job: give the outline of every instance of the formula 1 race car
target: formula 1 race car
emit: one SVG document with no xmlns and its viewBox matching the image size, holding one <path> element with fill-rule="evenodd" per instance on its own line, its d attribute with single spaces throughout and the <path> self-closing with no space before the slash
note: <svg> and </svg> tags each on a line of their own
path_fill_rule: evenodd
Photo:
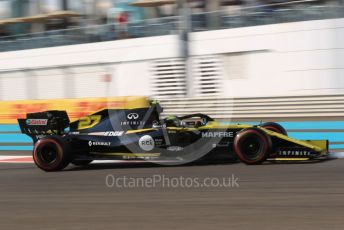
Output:
<svg viewBox="0 0 344 230">
<path fill-rule="evenodd" d="M 29 135 L 33 140 L 34 144 L 33 157 L 35 164 L 40 168 L 46 171 L 56 171 L 61 170 L 71 163 L 79 166 L 88 164 L 94 160 L 105 160 L 114 159 L 135 160 L 142 159 L 154 162 L 173 162 L 186 163 L 217 156 L 227 158 L 238 159 L 247 164 L 259 164 L 265 161 L 290 161 L 295 160 L 304 161 L 327 158 L 328 150 L 328 140 L 301 141 L 288 137 L 285 129 L 277 123 L 268 122 L 255 126 L 243 124 L 234 124 L 219 122 L 204 114 L 193 114 L 180 117 L 172 116 L 161 118 L 162 109 L 158 102 L 147 101 L 145 105 L 138 107 L 112 108 L 106 108 L 71 123 L 65 111 L 49 111 L 27 114 L 26 119 L 18 119 L 22 133 Z"/>
</svg>

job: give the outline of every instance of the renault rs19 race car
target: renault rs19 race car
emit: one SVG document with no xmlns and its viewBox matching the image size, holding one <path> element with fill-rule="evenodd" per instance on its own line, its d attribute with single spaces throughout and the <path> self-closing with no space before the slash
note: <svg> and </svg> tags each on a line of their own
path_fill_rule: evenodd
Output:
<svg viewBox="0 0 344 230">
<path fill-rule="evenodd" d="M 64 169 L 70 163 L 80 166 L 88 164 L 94 160 L 124 159 L 128 161 L 142 159 L 154 162 L 173 162 L 186 163 L 214 157 L 223 157 L 227 159 L 238 159 L 247 164 L 259 164 L 265 161 L 290 161 L 295 160 L 304 161 L 327 158 L 328 150 L 328 140 L 298 140 L 288 137 L 285 129 L 277 123 L 270 122 L 261 124 L 256 126 L 244 124 L 233 124 L 217 121 L 204 114 L 192 114 L 180 117 L 176 116 L 161 117 L 162 109 L 158 102 L 148 100 L 140 106 L 129 106 L 121 108 L 106 108 L 70 123 L 67 112 L 55 110 L 27 114 L 25 119 L 18 119 L 22 133 L 29 135 L 34 141 L 33 157 L 35 164 L 44 171 L 56 171 Z"/>
</svg>

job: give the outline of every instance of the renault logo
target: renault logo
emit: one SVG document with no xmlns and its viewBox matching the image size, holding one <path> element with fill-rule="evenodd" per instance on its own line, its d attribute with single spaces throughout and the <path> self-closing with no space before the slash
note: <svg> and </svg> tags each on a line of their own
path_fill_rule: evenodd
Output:
<svg viewBox="0 0 344 230">
<path fill-rule="evenodd" d="M 131 113 L 127 115 L 127 119 L 130 120 L 135 120 L 139 118 L 139 114 L 135 113 Z"/>
</svg>

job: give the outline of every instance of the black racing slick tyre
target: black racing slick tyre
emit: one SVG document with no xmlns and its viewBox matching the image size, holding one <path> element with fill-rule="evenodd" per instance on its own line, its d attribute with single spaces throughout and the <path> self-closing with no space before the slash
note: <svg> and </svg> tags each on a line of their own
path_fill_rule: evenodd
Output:
<svg viewBox="0 0 344 230">
<path fill-rule="evenodd" d="M 271 153 L 272 146 L 270 137 L 262 130 L 257 128 L 249 128 L 241 131 L 237 134 L 234 140 L 234 150 L 239 159 L 243 162 L 250 165 L 256 164 L 260 164 L 266 160 Z"/>
<path fill-rule="evenodd" d="M 272 131 L 282 134 L 286 136 L 288 135 L 287 132 L 280 124 L 272 122 L 266 122 L 268 123 L 264 123 L 261 125 L 260 126 L 271 131 Z"/>
<path fill-rule="evenodd" d="M 59 136 L 50 136 L 41 139 L 35 144 L 33 152 L 33 159 L 36 165 L 41 169 L 48 172 L 54 171 L 58 171 L 63 169 L 69 164 L 70 158 L 70 152 L 68 147 L 68 143 L 62 138 Z"/>
<path fill-rule="evenodd" d="M 71 163 L 76 166 L 85 166 L 91 163 L 93 160 L 72 160 Z"/>
</svg>

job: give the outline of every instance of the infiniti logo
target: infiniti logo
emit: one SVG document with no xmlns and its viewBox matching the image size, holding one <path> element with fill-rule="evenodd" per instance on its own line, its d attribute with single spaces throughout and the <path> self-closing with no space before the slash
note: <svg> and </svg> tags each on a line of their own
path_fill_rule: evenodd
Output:
<svg viewBox="0 0 344 230">
<path fill-rule="evenodd" d="M 127 119 L 132 120 L 137 120 L 139 118 L 139 114 L 135 113 L 130 113 L 127 115 Z"/>
</svg>

